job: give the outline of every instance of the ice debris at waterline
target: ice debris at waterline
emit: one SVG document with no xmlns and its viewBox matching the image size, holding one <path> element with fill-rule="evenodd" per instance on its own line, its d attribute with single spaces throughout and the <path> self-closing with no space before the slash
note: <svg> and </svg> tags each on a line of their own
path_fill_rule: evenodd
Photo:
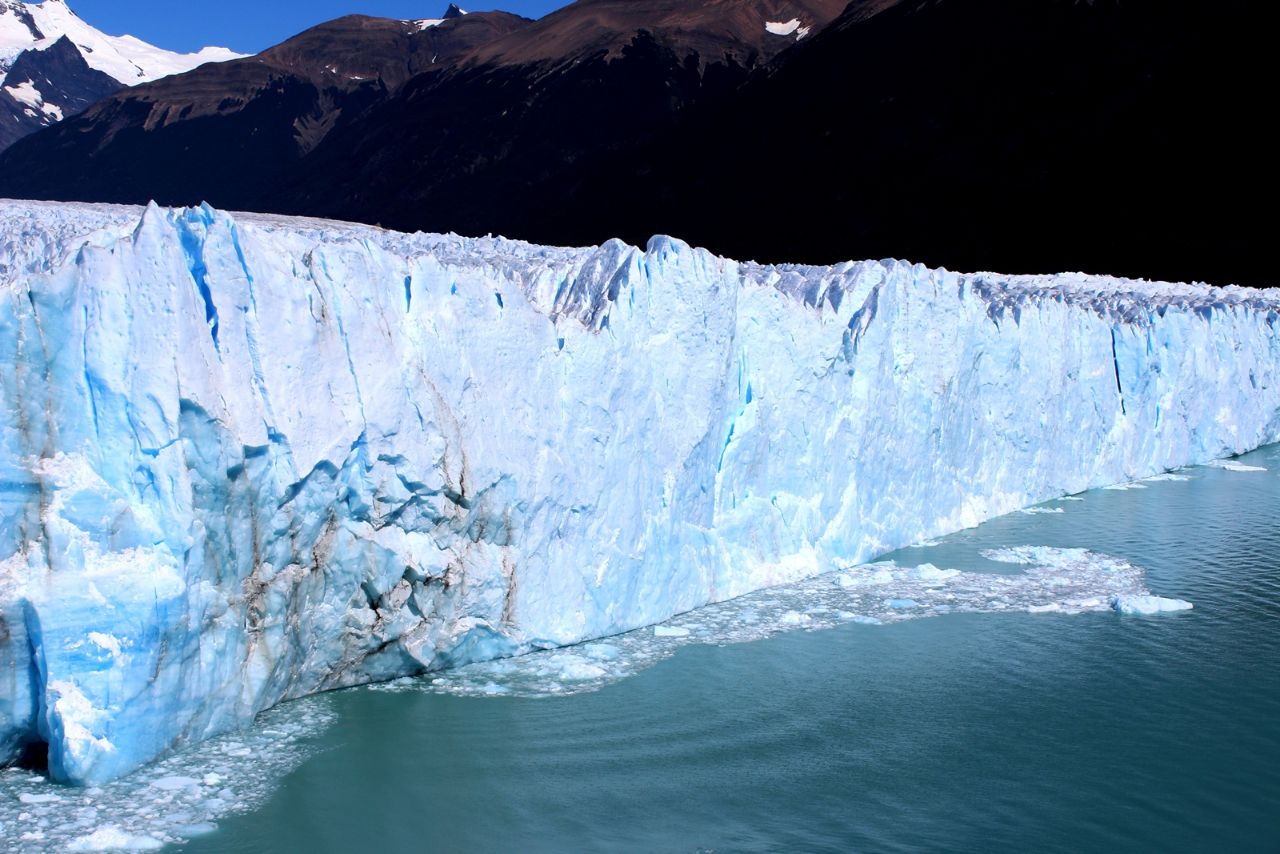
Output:
<svg viewBox="0 0 1280 854">
<path fill-rule="evenodd" d="M 246 732 L 225 735 L 184 749 L 151 766 L 120 779 L 87 789 L 72 789 L 52 783 L 45 776 L 14 768 L 0 773 L 0 850 L 17 854 L 32 852 L 150 850 L 212 832 L 221 818 L 255 809 L 273 792 L 277 782 L 317 749 L 316 737 L 325 732 L 335 719 L 327 697 L 314 697 L 267 712 Z"/>
<path fill-rule="evenodd" d="M 399 679 L 367 690 L 398 693 L 425 691 L 470 696 L 558 696 L 592 691 L 635 674 L 690 644 L 725 644 L 758 640 L 787 631 L 827 629 L 847 622 L 877 625 L 957 613 L 1079 613 L 1106 610 L 1114 600 L 1158 599 L 1146 591 L 1143 570 L 1123 560 L 1079 549 L 1027 547 L 982 551 L 983 558 L 1018 568 L 1011 574 L 940 569 L 927 563 L 913 568 L 885 561 L 821 575 L 680 615 L 668 623 L 577 646 L 455 668 L 431 676 Z M 122 850 L 144 850 L 212 831 L 223 816 L 254 809 L 280 779 L 321 744 L 316 740 L 334 721 L 327 696 L 306 699 L 266 712 L 248 732 L 227 735 L 184 749 L 125 778 L 86 790 L 67 789 L 21 769 L 0 772 L 0 828 L 21 828 L 0 849 L 14 852 Z"/>
<path fill-rule="evenodd" d="M 674 618 L 668 623 L 571 648 L 539 652 L 516 658 L 476 663 L 420 678 L 405 678 L 368 689 L 378 691 L 424 691 L 462 695 L 553 696 L 597 690 L 666 659 L 684 645 L 703 643 L 723 644 L 756 641 L 786 631 L 828 629 L 844 623 L 879 625 L 959 613 L 1077 614 L 1115 610 L 1131 614 L 1190 609 L 1191 603 L 1154 596 L 1145 586 L 1145 570 L 1125 560 L 1081 549 L 1044 547 L 1018 547 L 981 551 L 984 559 L 1019 567 L 1012 573 L 963 571 L 926 564 L 910 568 L 886 561 L 830 573 L 709 606 Z"/>
<path fill-rule="evenodd" d="M 1208 463 L 1208 465 L 1229 471 L 1238 472 L 1267 472 L 1265 467 L 1250 465 L 1233 460 L 1216 460 Z"/>
<path fill-rule="evenodd" d="M 1149 283 L 1095 277 L 964 275 L 891 261 L 769 267 L 726 260 L 663 237 L 643 251 L 616 241 L 591 249 L 546 248 L 498 239 L 396 234 L 367 226 L 189 210 L 0 201 L 0 757 L 43 741 L 55 779 L 89 785 L 112 779 L 180 745 L 236 729 L 282 699 L 612 635 L 769 586 L 797 580 L 1057 497 L 1231 455 L 1280 439 L 1280 293 Z"/>
</svg>

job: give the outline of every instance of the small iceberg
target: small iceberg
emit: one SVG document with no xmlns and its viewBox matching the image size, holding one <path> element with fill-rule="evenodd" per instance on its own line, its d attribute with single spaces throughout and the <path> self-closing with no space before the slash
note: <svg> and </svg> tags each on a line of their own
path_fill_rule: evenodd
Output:
<svg viewBox="0 0 1280 854">
<path fill-rule="evenodd" d="M 1167 612 L 1183 611 L 1194 608 L 1193 603 L 1184 600 L 1150 595 L 1121 595 L 1112 597 L 1111 602 L 1113 609 L 1122 614 L 1131 615 L 1150 615 Z"/>
</svg>

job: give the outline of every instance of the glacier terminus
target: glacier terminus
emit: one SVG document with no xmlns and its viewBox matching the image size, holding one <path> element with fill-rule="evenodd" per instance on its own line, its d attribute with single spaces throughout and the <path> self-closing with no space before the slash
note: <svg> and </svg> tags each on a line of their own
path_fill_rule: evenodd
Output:
<svg viewBox="0 0 1280 854">
<path fill-rule="evenodd" d="M 180 746 L 246 725 L 260 712 L 289 698 L 617 634 L 717 601 L 821 573 L 1056 497 L 1245 452 L 1280 439 L 1280 292 L 1065 275 L 960 274 L 891 260 L 809 268 L 734 262 L 661 236 L 642 250 L 615 241 L 595 248 L 547 248 L 496 238 L 394 233 L 367 226 L 195 209 L 0 201 L 0 761 L 45 744 L 53 778 L 86 786 L 115 778 Z"/>
</svg>

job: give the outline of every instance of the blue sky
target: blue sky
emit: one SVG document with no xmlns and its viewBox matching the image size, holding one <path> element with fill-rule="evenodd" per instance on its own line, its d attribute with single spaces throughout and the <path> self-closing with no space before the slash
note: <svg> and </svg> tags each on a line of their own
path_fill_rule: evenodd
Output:
<svg viewBox="0 0 1280 854">
<path fill-rule="evenodd" d="M 409 19 L 436 17 L 443 13 L 450 0 L 211 0 L 188 2 L 184 0 L 65 0 L 82 19 L 109 34 L 118 35 L 127 33 L 170 50 L 191 51 L 205 45 L 226 46 L 244 53 L 255 53 L 315 24 L 351 13 Z M 535 18 L 566 4 L 566 0 L 490 0 L 485 3 L 458 3 L 470 11 L 496 8 Z"/>
</svg>

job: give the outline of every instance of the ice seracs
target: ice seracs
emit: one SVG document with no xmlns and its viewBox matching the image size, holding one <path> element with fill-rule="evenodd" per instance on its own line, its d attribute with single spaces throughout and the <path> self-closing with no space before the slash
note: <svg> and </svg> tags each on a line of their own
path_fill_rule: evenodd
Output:
<svg viewBox="0 0 1280 854">
<path fill-rule="evenodd" d="M 1280 438 L 1280 294 L 1089 277 L 966 275 L 893 261 L 770 267 L 724 260 L 669 238 L 571 250 L 213 210 L 0 202 L 0 695 L 0 749 L 10 757 L 32 742 L 46 742 L 53 776 L 84 784 L 116 777 L 172 748 L 242 726 L 282 699 L 617 634 L 754 590 L 811 576 L 1054 498 L 1243 452 Z M 1003 559 L 1040 562 L 1009 607 L 1102 608 L 1127 571 L 1081 555 L 1012 552 Z M 939 607 L 954 578 L 947 569 L 879 567 L 827 588 L 844 596 L 868 583 L 864 619 L 888 622 Z M 1075 579 L 1079 595 L 1065 598 L 1059 578 Z"/>
</svg>

